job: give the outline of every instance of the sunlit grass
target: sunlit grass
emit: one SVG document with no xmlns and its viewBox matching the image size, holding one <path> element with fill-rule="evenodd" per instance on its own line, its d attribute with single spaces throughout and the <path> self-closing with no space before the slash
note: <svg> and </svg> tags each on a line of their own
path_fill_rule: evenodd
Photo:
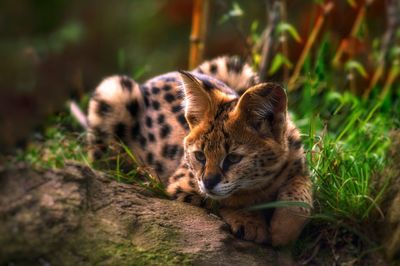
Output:
<svg viewBox="0 0 400 266">
<path fill-rule="evenodd" d="M 371 212 L 380 212 L 379 204 L 384 192 L 385 186 L 378 191 L 372 186 L 373 176 L 379 174 L 388 163 L 387 153 L 390 142 L 388 135 L 395 122 L 391 112 L 384 110 L 383 101 L 362 101 L 348 93 L 341 94 L 337 92 L 327 90 L 321 91 L 310 80 L 302 92 L 301 99 L 306 99 L 306 104 L 301 104 L 296 108 L 295 117 L 302 130 L 304 142 L 307 153 L 307 157 L 313 180 L 315 193 L 315 213 L 328 215 L 335 218 L 360 223 L 371 216 Z"/>
<path fill-rule="evenodd" d="M 75 161 L 84 162 L 88 160 L 86 148 L 84 144 L 85 133 L 70 132 L 71 125 L 68 121 L 70 117 L 66 118 L 65 112 L 64 114 L 60 114 L 52 118 L 49 125 L 44 130 L 42 133 L 36 133 L 35 139 L 29 143 L 25 150 L 17 152 L 16 160 L 20 161 L 24 161 L 36 167 L 49 168 L 62 168 L 67 161 Z"/>
<path fill-rule="evenodd" d="M 168 196 L 166 193 L 164 185 L 158 177 L 159 176 L 154 176 L 144 166 L 140 166 L 140 164 L 136 157 L 133 153 L 128 146 L 121 142 L 119 144 L 123 153 L 116 155 L 115 166 L 112 168 L 105 171 L 110 174 L 109 175 L 114 177 L 117 181 L 121 182 L 130 183 L 134 183 L 151 192 L 156 195 L 168 198 Z M 121 167 L 122 165 L 126 165 L 130 166 L 128 170 L 125 170 L 125 167 Z"/>
</svg>

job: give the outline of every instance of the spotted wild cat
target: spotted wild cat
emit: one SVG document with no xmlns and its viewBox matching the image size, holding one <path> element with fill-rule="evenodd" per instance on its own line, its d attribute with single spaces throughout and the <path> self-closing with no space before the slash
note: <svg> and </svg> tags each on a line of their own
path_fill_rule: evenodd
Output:
<svg viewBox="0 0 400 266">
<path fill-rule="evenodd" d="M 258 78 L 249 65 L 243 63 L 236 57 L 221 57 L 204 63 L 192 71 L 171 72 L 151 79 L 140 85 L 126 76 L 114 76 L 104 79 L 96 89 L 90 101 L 88 113 L 90 154 L 94 160 L 101 157 L 113 143 L 115 139 L 123 141 L 135 154 L 144 165 L 148 165 L 163 181 L 171 198 L 201 206 L 207 197 L 218 201 L 220 215 L 230 226 L 233 233 L 239 237 L 257 242 L 271 242 L 274 246 L 286 245 L 297 238 L 307 220 L 311 209 L 295 206 L 275 209 L 269 217 L 265 211 L 247 211 L 246 207 L 277 200 L 290 201 L 300 201 L 312 205 L 311 183 L 298 130 L 291 121 L 287 112 L 287 97 L 283 88 L 277 83 L 259 83 Z"/>
</svg>

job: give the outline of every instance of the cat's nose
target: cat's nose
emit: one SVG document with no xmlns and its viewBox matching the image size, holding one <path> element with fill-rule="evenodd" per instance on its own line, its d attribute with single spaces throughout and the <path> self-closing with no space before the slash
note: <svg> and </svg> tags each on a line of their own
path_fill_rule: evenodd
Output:
<svg viewBox="0 0 400 266">
<path fill-rule="evenodd" d="M 204 177 L 203 180 L 204 187 L 208 190 L 212 190 L 221 180 L 222 179 L 221 174 L 212 174 L 214 175 L 209 175 Z"/>
</svg>

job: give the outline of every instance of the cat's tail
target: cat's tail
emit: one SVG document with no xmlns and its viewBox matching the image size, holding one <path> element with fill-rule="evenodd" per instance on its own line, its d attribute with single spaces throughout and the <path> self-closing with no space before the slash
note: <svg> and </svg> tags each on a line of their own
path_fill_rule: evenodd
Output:
<svg viewBox="0 0 400 266">
<path fill-rule="evenodd" d="M 223 82 L 231 88 L 237 91 L 239 95 L 243 94 L 248 88 L 255 85 L 259 83 L 259 76 L 252 68 L 249 64 L 243 61 L 240 57 L 236 56 L 222 56 L 205 62 L 193 70 L 193 72 L 197 72 L 211 76 Z"/>
</svg>

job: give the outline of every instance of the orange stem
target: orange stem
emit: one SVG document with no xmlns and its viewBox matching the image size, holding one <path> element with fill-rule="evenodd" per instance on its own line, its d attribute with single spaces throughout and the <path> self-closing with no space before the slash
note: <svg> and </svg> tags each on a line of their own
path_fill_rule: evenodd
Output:
<svg viewBox="0 0 400 266">
<path fill-rule="evenodd" d="M 311 32 L 309 37 L 305 45 L 298 61 L 294 70 L 293 74 L 290 79 L 288 85 L 288 90 L 291 91 L 296 89 L 295 86 L 296 81 L 297 81 L 306 58 L 320 31 L 324 22 L 325 18 L 330 12 L 334 6 L 333 2 L 329 2 L 323 6 L 323 11 L 319 16 L 316 21 L 315 25 Z"/>
<path fill-rule="evenodd" d="M 209 6 L 209 0 L 194 0 L 191 35 L 190 38 L 190 44 L 189 65 L 189 69 L 192 69 L 199 65 L 203 61 L 204 51 L 204 46 L 207 30 L 207 25 Z"/>
<path fill-rule="evenodd" d="M 400 73 L 400 69 L 398 66 L 392 65 L 388 75 L 383 89 L 379 96 L 380 99 L 382 99 L 386 96 L 393 84 L 395 80 L 399 75 Z"/>
<path fill-rule="evenodd" d="M 366 13 L 366 5 L 363 5 L 359 10 L 359 11 L 352 27 L 350 34 L 351 37 L 355 37 L 357 33 L 358 32 L 363 20 L 364 20 Z M 335 55 L 333 60 L 333 64 L 334 66 L 338 66 L 343 53 L 345 45 L 344 44 L 344 40 L 342 40 L 338 50 L 337 51 Z"/>
</svg>

